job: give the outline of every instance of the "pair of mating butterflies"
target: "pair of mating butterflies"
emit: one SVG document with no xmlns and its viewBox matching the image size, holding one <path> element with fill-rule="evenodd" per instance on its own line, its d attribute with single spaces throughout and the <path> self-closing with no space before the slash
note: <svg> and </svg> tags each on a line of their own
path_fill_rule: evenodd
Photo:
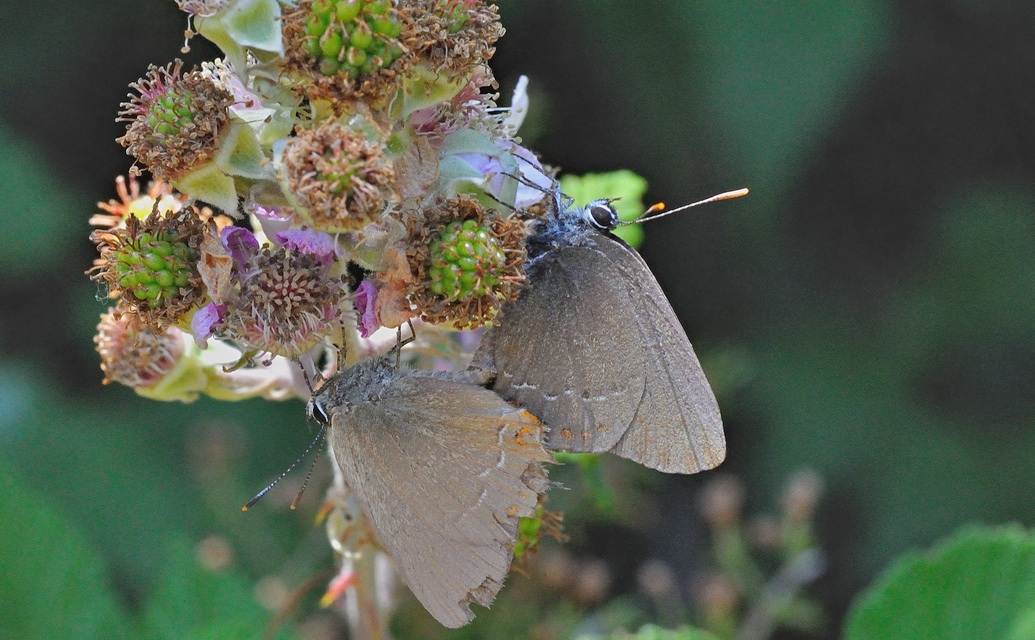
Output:
<svg viewBox="0 0 1035 640">
<path fill-rule="evenodd" d="M 615 210 L 606 199 L 578 208 L 557 193 L 555 210 L 543 220 L 528 241 L 527 286 L 517 300 L 503 308 L 500 324 L 486 332 L 469 371 L 451 374 L 399 370 L 392 355 L 364 361 L 329 379 L 308 402 L 309 416 L 329 427 L 332 450 L 346 482 L 367 514 L 374 531 L 416 597 L 442 625 L 456 628 L 473 619 L 470 603 L 488 606 L 500 589 L 511 562 L 520 518 L 534 515 L 539 495 L 549 487 L 542 464 L 552 460 L 549 451 L 610 452 L 665 472 L 688 474 L 718 466 L 726 452 L 718 406 L 684 330 L 652 273 L 637 252 L 610 232 L 619 224 Z"/>
</svg>

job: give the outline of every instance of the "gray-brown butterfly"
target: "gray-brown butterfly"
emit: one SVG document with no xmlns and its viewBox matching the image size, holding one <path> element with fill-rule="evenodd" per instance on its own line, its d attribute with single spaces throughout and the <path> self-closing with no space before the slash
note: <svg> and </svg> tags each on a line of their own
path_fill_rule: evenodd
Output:
<svg viewBox="0 0 1035 640">
<path fill-rule="evenodd" d="M 527 286 L 516 301 L 502 308 L 500 324 L 486 332 L 472 366 L 496 375 L 490 388 L 534 413 L 550 428 L 547 449 L 574 452 L 610 452 L 664 472 L 691 473 L 717 466 L 725 458 L 725 441 L 717 402 L 683 328 L 653 274 L 636 250 L 610 232 L 621 224 L 611 200 L 596 200 L 581 208 L 554 189 L 554 209 L 541 219 L 527 242 Z M 665 215 L 692 206 L 745 194 L 746 190 L 726 193 L 660 214 Z"/>
<path fill-rule="evenodd" d="M 543 464 L 553 459 L 544 448 L 544 425 L 527 411 L 512 406 L 498 395 L 476 383 L 485 381 L 472 373 L 445 374 L 399 369 L 392 354 L 363 361 L 330 378 L 312 397 L 306 410 L 313 419 L 328 427 L 332 452 L 349 488 L 355 493 L 382 547 L 389 553 L 406 583 L 426 609 L 444 626 L 456 628 L 472 620 L 471 603 L 489 606 L 501 587 L 513 556 L 519 518 L 534 515 L 539 494 L 549 488 Z"/>
</svg>

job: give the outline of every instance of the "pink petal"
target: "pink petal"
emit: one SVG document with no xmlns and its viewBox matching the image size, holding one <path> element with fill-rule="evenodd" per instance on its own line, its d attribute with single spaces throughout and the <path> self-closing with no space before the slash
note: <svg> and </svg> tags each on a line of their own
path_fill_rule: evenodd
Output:
<svg viewBox="0 0 1035 640">
<path fill-rule="evenodd" d="M 357 327 L 361 337 L 366 338 L 375 332 L 380 326 L 375 309 L 376 308 L 377 290 L 369 281 L 365 281 L 361 282 L 354 295 L 354 303 L 360 314 L 359 322 Z"/>
<path fill-rule="evenodd" d="M 210 302 L 195 313 L 191 321 L 191 332 L 197 345 L 202 348 L 207 348 L 207 339 L 213 335 L 213 328 L 221 319 L 226 310 L 226 306 Z"/>
<path fill-rule="evenodd" d="M 259 244 L 252 232 L 245 228 L 234 226 L 230 226 L 223 229 L 220 235 L 222 243 L 234 260 L 235 265 L 240 271 L 248 261 L 259 250 Z"/>
<path fill-rule="evenodd" d="M 333 237 L 326 233 L 310 229 L 290 229 L 279 232 L 275 235 L 276 240 L 289 250 L 310 254 L 326 262 L 337 257 L 338 253 L 338 246 Z"/>
</svg>

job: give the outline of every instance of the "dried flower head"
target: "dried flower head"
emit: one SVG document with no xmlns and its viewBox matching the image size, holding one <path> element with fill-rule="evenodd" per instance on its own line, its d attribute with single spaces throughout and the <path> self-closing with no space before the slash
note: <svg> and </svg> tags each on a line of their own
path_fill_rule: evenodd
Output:
<svg viewBox="0 0 1035 640">
<path fill-rule="evenodd" d="M 703 490 L 701 497 L 701 511 L 704 518 L 713 529 L 720 530 L 727 530 L 738 525 L 741 519 L 741 511 L 743 506 L 745 490 L 742 483 L 736 477 L 721 474 L 713 477 Z"/>
<path fill-rule="evenodd" d="M 412 25 L 403 35 L 403 44 L 415 61 L 424 64 L 431 70 L 453 76 L 466 75 L 485 64 L 495 52 L 494 44 L 506 32 L 500 23 L 497 7 L 480 0 L 419 0 L 408 4 L 403 10 Z"/>
<path fill-rule="evenodd" d="M 426 212 L 425 220 L 415 219 L 409 223 L 410 239 L 407 245 L 407 258 L 414 276 L 409 292 L 410 298 L 423 319 L 431 323 L 450 322 L 458 328 L 473 328 L 492 323 L 504 302 L 516 299 L 520 286 L 524 280 L 523 266 L 526 255 L 524 242 L 527 232 L 522 222 L 504 217 L 494 210 L 487 211 L 471 196 L 462 195 Z"/>
<path fill-rule="evenodd" d="M 172 212 L 163 212 L 156 201 L 151 213 L 144 219 L 130 216 L 123 228 L 99 229 L 91 233 L 91 240 L 97 245 L 100 256 L 89 273 L 93 279 L 105 281 L 111 298 L 120 298 L 125 309 L 138 315 L 143 324 L 158 330 L 177 323 L 200 304 L 204 296 L 203 282 L 198 271 L 199 250 L 206 233 L 215 233 L 215 223 L 203 223 L 196 208 L 188 207 Z"/>
<path fill-rule="evenodd" d="M 823 489 L 823 482 L 821 477 L 813 471 L 805 469 L 797 472 L 788 480 L 782 492 L 781 503 L 785 516 L 793 522 L 802 523 L 811 520 L 822 495 Z"/>
<path fill-rule="evenodd" d="M 395 174 L 391 162 L 384 156 L 384 145 L 341 123 L 324 123 L 315 129 L 300 132 L 285 145 L 281 158 L 281 180 L 286 191 L 296 196 L 299 214 L 317 229 L 333 232 L 357 230 L 377 219 L 394 196 L 393 189 Z"/>
<path fill-rule="evenodd" d="M 297 75 L 303 80 L 297 83 L 296 90 L 314 100 L 383 102 L 397 91 L 399 73 L 405 68 L 404 51 L 399 38 L 405 27 L 403 17 L 390 0 L 302 0 L 283 15 L 283 36 L 285 44 L 285 69 L 289 75 Z"/>
<path fill-rule="evenodd" d="M 183 353 L 185 343 L 181 332 L 173 328 L 158 330 L 147 327 L 136 315 L 117 308 L 112 308 L 101 316 L 94 341 L 101 360 L 101 368 L 105 375 L 104 384 L 115 382 L 134 388 L 147 387 L 154 385 L 173 369 Z"/>
<path fill-rule="evenodd" d="M 219 331 L 245 348 L 269 354 L 298 358 L 341 327 L 342 306 L 346 291 L 341 278 L 332 268 L 334 261 L 333 249 L 284 237 L 288 241 L 277 247 L 266 246 L 261 248 L 247 230 L 234 228 L 224 235 L 224 241 L 235 262 L 233 285 L 235 290 L 216 326 Z M 330 239 L 326 234 L 300 230 L 299 234 Z"/>
<path fill-rule="evenodd" d="M 117 140 L 159 180 L 174 180 L 210 162 L 214 157 L 222 139 L 228 130 L 230 122 L 227 110 L 234 100 L 232 95 L 199 72 L 182 73 L 182 61 L 178 60 L 162 68 L 152 65 L 143 79 L 129 85 L 139 92 L 139 96 L 131 94 L 129 102 L 123 103 L 118 121 L 129 122 L 126 135 Z"/>
<path fill-rule="evenodd" d="M 231 0 L 175 0 L 181 10 L 189 14 L 197 16 L 209 16 L 214 15 L 225 8 L 230 4 Z"/>
</svg>

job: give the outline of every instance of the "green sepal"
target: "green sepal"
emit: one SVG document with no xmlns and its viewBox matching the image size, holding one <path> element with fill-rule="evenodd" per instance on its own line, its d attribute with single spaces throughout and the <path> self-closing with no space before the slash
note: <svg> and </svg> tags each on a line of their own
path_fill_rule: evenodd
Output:
<svg viewBox="0 0 1035 640">
<path fill-rule="evenodd" d="M 402 100 L 398 117 L 405 118 L 416 111 L 449 101 L 459 93 L 468 83 L 470 79 L 470 74 L 457 77 L 444 73 L 436 72 L 423 65 L 416 65 L 408 70 L 402 81 L 402 89 L 398 95 Z"/>
<path fill-rule="evenodd" d="M 240 373 L 242 369 L 230 372 L 225 371 L 226 364 L 240 360 L 241 354 L 234 348 L 217 340 L 210 340 L 206 349 L 201 349 L 188 334 L 183 333 L 184 349 L 178 361 L 168 373 L 154 385 L 134 388 L 135 393 L 143 397 L 158 401 L 191 403 L 203 394 L 220 401 L 239 401 L 261 396 L 274 386 L 281 383 L 272 375 L 267 375 L 262 371 L 253 376 Z"/>
<path fill-rule="evenodd" d="M 252 128 L 243 122 L 233 122 L 220 147 L 220 151 L 213 162 L 228 175 L 254 179 L 272 179 L 273 175 L 270 164 Z"/>
<path fill-rule="evenodd" d="M 280 27 L 281 19 L 281 6 L 277 0 L 238 0 L 213 16 L 196 16 L 195 27 L 199 33 L 217 45 L 226 55 L 236 69 L 246 69 L 246 51 L 250 49 L 263 51 L 283 56 L 284 50 Z"/>
<path fill-rule="evenodd" d="M 231 216 L 237 216 L 238 196 L 233 179 L 214 163 L 210 163 L 172 182 L 176 189 L 192 198 L 211 204 Z"/>
</svg>

